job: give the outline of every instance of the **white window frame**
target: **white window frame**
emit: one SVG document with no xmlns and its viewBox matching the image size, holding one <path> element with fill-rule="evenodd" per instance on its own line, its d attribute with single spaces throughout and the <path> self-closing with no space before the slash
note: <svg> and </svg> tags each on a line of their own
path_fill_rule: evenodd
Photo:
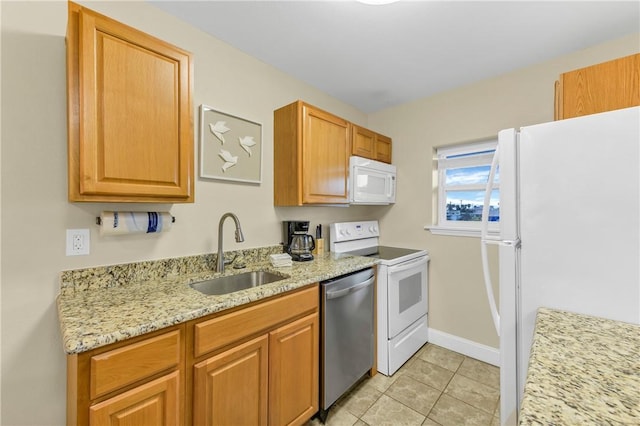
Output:
<svg viewBox="0 0 640 426">
<path fill-rule="evenodd" d="M 491 165 L 493 154 L 497 146 L 497 138 L 480 142 L 474 142 L 461 145 L 447 146 L 436 148 L 435 163 L 437 170 L 434 174 L 437 187 L 437 195 L 434 199 L 435 207 L 435 225 L 426 227 L 434 234 L 473 237 L 480 237 L 481 221 L 457 221 L 447 220 L 446 215 L 447 204 L 446 190 L 460 190 L 477 191 L 486 189 L 486 184 L 475 184 L 451 186 L 445 186 L 447 169 L 474 166 Z M 485 151 L 492 151 L 484 155 L 472 157 L 465 157 L 450 159 L 449 156 Z M 499 222 L 489 222 L 489 234 L 497 235 L 499 231 Z M 499 183 L 494 182 L 492 189 L 499 190 Z"/>
</svg>

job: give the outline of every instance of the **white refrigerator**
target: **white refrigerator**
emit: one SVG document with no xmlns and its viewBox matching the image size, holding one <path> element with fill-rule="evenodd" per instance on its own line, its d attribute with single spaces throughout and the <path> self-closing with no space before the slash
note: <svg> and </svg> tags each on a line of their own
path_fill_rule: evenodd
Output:
<svg viewBox="0 0 640 426">
<path fill-rule="evenodd" d="M 501 131 L 494 163 L 499 168 L 500 212 L 500 236 L 487 234 L 487 224 L 483 224 L 482 250 L 485 261 L 485 278 L 489 303 L 500 339 L 501 424 L 515 425 L 524 387 L 537 309 L 542 306 L 633 323 L 640 323 L 640 106 L 604 113 Z M 499 248 L 499 303 L 495 303 L 486 263 L 486 244 L 497 244 Z"/>
</svg>

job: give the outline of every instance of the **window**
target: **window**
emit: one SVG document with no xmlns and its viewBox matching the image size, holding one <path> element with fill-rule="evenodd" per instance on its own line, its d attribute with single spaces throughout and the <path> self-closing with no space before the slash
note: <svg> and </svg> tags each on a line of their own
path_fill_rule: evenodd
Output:
<svg viewBox="0 0 640 426">
<path fill-rule="evenodd" d="M 437 225 L 429 228 L 435 233 L 474 236 L 479 236 L 486 188 L 497 140 L 456 146 L 438 148 L 436 152 L 437 160 L 438 191 L 437 214 Z M 497 230 L 500 215 L 499 210 L 499 169 L 495 174 L 490 199 L 489 214 L 489 230 Z"/>
</svg>

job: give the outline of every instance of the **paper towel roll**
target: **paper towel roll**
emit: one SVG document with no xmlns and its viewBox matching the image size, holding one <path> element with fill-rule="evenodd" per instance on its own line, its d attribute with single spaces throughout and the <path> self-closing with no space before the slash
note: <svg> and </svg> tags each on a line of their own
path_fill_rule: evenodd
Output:
<svg viewBox="0 0 640 426">
<path fill-rule="evenodd" d="M 119 212 L 103 211 L 100 217 L 100 235 L 118 235 L 140 233 L 155 233 L 166 232 L 171 229 L 173 218 L 169 212 Z"/>
</svg>

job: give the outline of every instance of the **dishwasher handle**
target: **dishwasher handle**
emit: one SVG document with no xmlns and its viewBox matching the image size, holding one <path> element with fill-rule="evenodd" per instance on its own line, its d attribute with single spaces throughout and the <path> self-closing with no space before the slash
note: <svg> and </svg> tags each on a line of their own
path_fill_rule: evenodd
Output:
<svg viewBox="0 0 640 426">
<path fill-rule="evenodd" d="M 333 291 L 326 291 L 326 299 L 333 299 L 338 298 L 362 289 L 371 285 L 375 280 L 375 275 L 367 280 L 354 286 L 339 290 Z"/>
</svg>

